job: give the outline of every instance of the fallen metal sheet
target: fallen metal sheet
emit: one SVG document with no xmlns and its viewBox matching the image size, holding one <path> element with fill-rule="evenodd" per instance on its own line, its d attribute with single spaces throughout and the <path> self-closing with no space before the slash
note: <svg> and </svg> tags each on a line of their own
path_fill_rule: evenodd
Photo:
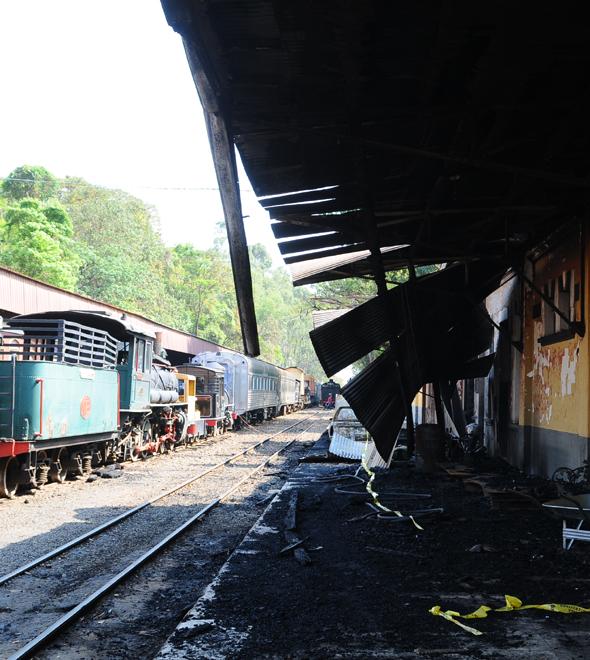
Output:
<svg viewBox="0 0 590 660">
<path fill-rule="evenodd" d="M 368 442 L 357 440 L 337 432 L 334 432 L 329 448 L 330 453 L 343 458 L 360 461 L 366 453 L 365 461 L 369 468 L 383 468 L 387 467 L 388 463 L 382 459 L 376 449 L 375 444 L 370 438 Z"/>
<path fill-rule="evenodd" d="M 457 265 L 418 279 L 411 292 L 406 283 L 388 291 L 386 300 L 377 297 L 326 324 L 311 331 L 310 336 L 319 360 L 327 375 L 331 376 L 386 343 L 390 338 L 403 332 L 406 327 L 406 295 L 409 302 L 412 316 L 411 325 L 415 332 L 422 328 L 428 330 L 434 325 L 444 328 L 444 333 L 453 328 L 455 345 L 471 340 L 473 333 L 460 328 L 463 317 L 469 317 L 469 325 L 476 322 L 479 328 L 486 324 L 491 324 L 484 309 L 473 311 L 476 305 L 497 287 L 505 267 L 497 263 L 476 263 L 468 267 Z M 470 357 L 477 357 L 477 352 Z M 478 314 L 481 318 L 474 320 Z"/>
<path fill-rule="evenodd" d="M 390 455 L 405 416 L 406 404 L 400 390 L 397 369 L 390 350 L 387 350 L 345 386 L 342 392 L 353 409 L 358 419 L 368 431 L 373 439 L 381 457 L 387 460 Z M 421 386 L 421 380 L 417 375 L 417 368 L 405 374 L 407 379 L 408 396 L 411 401 Z"/>
<path fill-rule="evenodd" d="M 389 457 L 411 402 L 424 383 L 464 378 L 473 374 L 486 375 L 493 364 L 493 356 L 476 357 L 489 347 L 492 337 L 492 327 L 480 308 L 463 301 L 461 305 L 451 304 L 446 306 L 447 298 L 439 295 L 438 300 L 428 296 L 429 304 L 424 304 L 425 296 L 419 297 L 420 304 L 413 304 L 410 308 L 412 313 L 408 325 L 413 332 L 402 332 L 394 342 L 396 360 L 391 348 L 387 350 L 343 388 L 342 393 L 354 411 L 358 419 L 371 435 L 381 456 L 385 460 Z M 332 324 L 337 323 L 342 319 L 337 319 Z"/>
</svg>

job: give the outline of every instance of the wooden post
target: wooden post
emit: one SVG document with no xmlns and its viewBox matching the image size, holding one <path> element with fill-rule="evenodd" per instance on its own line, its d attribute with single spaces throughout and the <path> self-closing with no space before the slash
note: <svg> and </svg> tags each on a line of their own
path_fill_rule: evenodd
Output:
<svg viewBox="0 0 590 660">
<path fill-rule="evenodd" d="M 432 383 L 433 391 L 433 395 L 435 404 L 436 416 L 437 424 L 442 434 L 446 433 L 444 411 L 444 407 L 441 394 L 441 390 L 439 381 L 435 381 Z"/>
<path fill-rule="evenodd" d="M 378 239 L 378 232 L 376 220 L 374 214 L 370 211 L 368 221 L 368 246 L 370 250 L 373 264 L 373 269 L 379 296 L 385 306 L 387 303 L 387 287 L 382 257 Z M 412 409 L 412 401 L 408 399 L 408 391 L 399 361 L 398 357 L 397 338 L 391 334 L 389 340 L 390 349 L 393 357 L 400 390 L 406 409 L 407 451 L 409 456 L 413 455 L 415 447 L 415 433 Z M 407 312 L 406 315 L 406 332 L 410 332 L 410 324 Z M 408 307 L 406 304 L 406 312 L 408 311 Z"/>
</svg>

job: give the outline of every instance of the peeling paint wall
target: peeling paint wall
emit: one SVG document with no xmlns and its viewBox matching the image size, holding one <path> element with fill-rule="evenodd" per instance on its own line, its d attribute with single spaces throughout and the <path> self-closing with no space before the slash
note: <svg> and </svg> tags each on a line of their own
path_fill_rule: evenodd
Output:
<svg viewBox="0 0 590 660">
<path fill-rule="evenodd" d="M 588 336 L 563 337 L 543 346 L 541 341 L 546 331 L 539 309 L 543 307 L 541 295 L 525 286 L 523 377 L 520 384 L 521 396 L 520 425 L 530 427 L 533 431 L 531 439 L 534 443 L 534 428 L 540 428 L 575 434 L 586 440 L 590 435 L 588 408 Z M 575 285 L 578 295 L 574 305 L 576 320 L 581 320 L 582 309 L 581 296 L 585 288 L 581 286 L 580 247 L 575 234 L 534 263 L 533 281 L 540 290 L 549 281 L 558 277 L 564 272 L 573 272 Z"/>
<path fill-rule="evenodd" d="M 587 457 L 590 434 L 589 395 L 589 354 L 588 337 L 569 332 L 566 324 L 555 316 L 540 294 L 527 284 L 519 283 L 522 300 L 522 316 L 520 320 L 523 352 L 518 358 L 518 374 L 512 372 L 511 387 L 513 400 L 518 399 L 515 431 L 509 439 L 508 460 L 529 473 L 549 477 L 556 468 L 565 465 L 576 467 Z M 589 307 L 581 300 L 588 290 L 587 282 L 580 281 L 588 271 L 588 249 L 582 266 L 579 233 L 574 227 L 571 232 L 529 266 L 526 275 L 532 279 L 537 289 L 543 290 L 564 273 L 571 273 L 571 304 L 569 309 L 578 322 Z M 555 332 L 548 332 L 548 326 L 553 324 Z"/>
<path fill-rule="evenodd" d="M 590 263 L 588 242 L 582 247 L 580 227 L 573 224 L 570 232 L 557 237 L 551 246 L 546 246 L 544 253 L 526 261 L 525 275 L 535 284 L 533 288 L 520 277 L 507 276 L 502 286 L 486 299 L 486 308 L 496 327 L 490 350 L 497 354 L 489 377 L 476 380 L 464 407 L 469 407 L 482 431 L 489 454 L 501 457 L 528 473 L 550 477 L 555 469 L 562 466 L 577 467 L 590 455 L 590 359 L 588 334 L 573 333 L 568 325 L 544 301 L 539 291 L 555 282 L 553 302 L 561 308 L 565 301 L 568 316 L 588 326 L 588 298 Z M 426 395 L 424 402 L 424 421 L 435 422 L 433 401 Z M 428 385 L 425 394 L 431 393 Z"/>
</svg>

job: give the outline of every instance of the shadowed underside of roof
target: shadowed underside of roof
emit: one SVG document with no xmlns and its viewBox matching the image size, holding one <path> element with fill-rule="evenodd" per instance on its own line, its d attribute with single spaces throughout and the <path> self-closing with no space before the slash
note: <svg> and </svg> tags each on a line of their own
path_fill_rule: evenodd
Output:
<svg viewBox="0 0 590 660">
<path fill-rule="evenodd" d="M 451 379 L 456 376 L 449 364 L 435 366 L 427 347 L 442 342 L 451 326 L 461 335 L 478 324 L 475 301 L 465 301 L 466 311 L 435 326 L 407 305 L 388 311 L 381 271 L 439 263 L 460 264 L 465 273 L 477 273 L 477 263 L 499 275 L 566 223 L 586 215 L 590 182 L 589 115 L 590 23 L 586 22 L 582 3 L 566 1 L 558 5 L 532 2 L 415 1 L 307 2 L 260 0 L 161 0 L 169 23 L 182 35 L 192 70 L 199 69 L 206 84 L 196 76 L 197 88 L 215 97 L 215 110 L 237 147 L 254 189 L 273 221 L 271 226 L 286 263 L 297 269 L 295 284 L 306 284 L 349 276 L 381 278 L 381 296 L 363 322 L 391 347 L 350 385 L 350 403 L 369 428 L 385 433 L 387 410 L 403 415 L 401 404 L 428 377 Z M 250 321 L 244 336 L 252 332 L 253 307 L 238 295 L 242 318 Z M 350 341 L 349 356 L 360 355 L 369 343 L 364 336 Z M 474 365 L 458 355 L 464 372 L 475 373 L 489 365 Z M 356 309 L 332 322 L 351 325 Z M 398 310 L 403 328 L 397 335 L 391 315 Z M 321 342 L 314 341 L 321 361 L 329 361 Z M 453 285 L 457 294 L 468 286 L 468 276 Z M 331 332 L 328 324 L 314 331 L 319 338 Z M 379 397 L 370 387 L 387 382 Z M 409 287 L 404 295 L 410 302 L 417 293 Z M 485 342 L 474 345 L 475 356 Z M 220 156 L 212 140 L 214 159 Z"/>
<path fill-rule="evenodd" d="M 204 56 L 205 68 L 255 191 L 275 222 L 272 227 L 283 255 L 291 263 L 366 249 L 368 224 L 375 222 L 379 246 L 411 246 L 386 265 L 398 269 L 411 260 L 421 264 L 503 256 L 537 240 L 564 217 L 578 212 L 588 193 L 588 84 L 590 24 L 584 20 L 580 3 L 566 2 L 557 6 L 534 3 L 420 2 L 301 2 L 209 0 L 163 0 L 168 21 Z M 355 274 L 372 274 L 371 260 L 348 267 Z M 321 281 L 321 272 L 297 282 Z M 331 278 L 328 266 L 322 279 Z"/>
</svg>

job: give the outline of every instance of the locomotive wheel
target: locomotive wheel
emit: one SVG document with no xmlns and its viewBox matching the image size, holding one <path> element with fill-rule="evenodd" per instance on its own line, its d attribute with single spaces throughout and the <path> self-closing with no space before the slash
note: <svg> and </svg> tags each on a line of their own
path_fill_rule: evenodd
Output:
<svg viewBox="0 0 590 660">
<path fill-rule="evenodd" d="M 66 449 L 62 448 L 62 449 L 57 450 L 53 457 L 53 461 L 50 468 L 49 475 L 49 480 L 54 483 L 64 483 L 67 478 L 69 463 L 69 456 Z"/>
<path fill-rule="evenodd" d="M 141 438 L 141 442 L 142 446 L 152 443 L 153 439 L 152 430 L 152 426 L 149 420 L 145 419 L 142 426 Z M 137 448 L 135 453 L 137 458 L 141 457 L 141 458 L 145 459 L 152 453 L 148 451 L 142 451 L 138 452 Z"/>
<path fill-rule="evenodd" d="M 188 419 L 183 411 L 177 411 L 176 415 L 178 418 L 176 424 L 180 426 L 181 429 L 180 434 L 176 439 L 176 441 L 179 445 L 184 442 L 186 445 L 188 423 Z"/>
<path fill-rule="evenodd" d="M 0 495 L 9 499 L 13 498 L 17 491 L 19 483 L 20 465 L 16 457 L 9 457 L 4 459 L 0 463 Z"/>
</svg>

